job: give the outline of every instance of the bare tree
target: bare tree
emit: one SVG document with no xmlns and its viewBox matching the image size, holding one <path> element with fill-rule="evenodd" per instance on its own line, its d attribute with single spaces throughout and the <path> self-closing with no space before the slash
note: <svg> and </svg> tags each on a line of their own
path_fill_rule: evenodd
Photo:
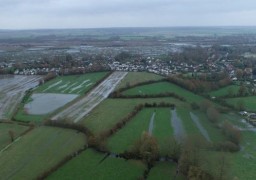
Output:
<svg viewBox="0 0 256 180">
<path fill-rule="evenodd" d="M 11 139 L 11 142 L 13 142 L 15 137 L 15 135 L 13 131 L 11 130 L 9 130 L 8 133 Z"/>
</svg>

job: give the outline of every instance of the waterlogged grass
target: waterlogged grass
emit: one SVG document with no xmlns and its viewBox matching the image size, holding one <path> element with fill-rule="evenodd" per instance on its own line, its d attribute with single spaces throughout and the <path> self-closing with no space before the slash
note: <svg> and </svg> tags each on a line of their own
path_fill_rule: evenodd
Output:
<svg viewBox="0 0 256 180">
<path fill-rule="evenodd" d="M 14 135 L 14 139 L 16 139 L 19 135 L 20 137 L 20 134 L 28 129 L 28 127 L 27 126 L 23 126 L 16 124 L 12 124 L 0 123 L 0 150 L 1 150 L 6 146 L 11 143 L 11 138 L 9 134 L 9 131 L 12 131 Z"/>
<path fill-rule="evenodd" d="M 220 119 L 223 122 L 228 121 L 234 125 L 238 127 L 245 128 L 249 127 L 248 126 L 248 124 L 242 122 L 241 120 L 245 118 L 245 117 L 239 115 L 234 112 L 229 112 L 231 113 L 221 114 Z"/>
<path fill-rule="evenodd" d="M 85 93 L 92 88 L 95 83 L 104 77 L 107 73 L 108 72 L 98 72 L 96 73 L 89 73 L 81 75 L 80 75 L 60 76 L 52 80 L 51 80 L 40 86 L 34 91 L 37 93 L 55 93 L 74 94 L 83 94 Z"/>
<path fill-rule="evenodd" d="M 89 179 L 100 180 L 127 179 L 127 180 L 134 179 L 138 179 L 139 177 L 143 177 L 143 172 L 146 168 L 145 165 L 138 161 L 130 160 L 127 161 L 123 159 L 109 157 L 104 160 L 103 159 L 105 155 L 101 153 L 101 154 L 90 149 L 88 149 L 81 154 L 70 161 L 47 178 L 51 180 L 58 179 L 71 179 L 69 180 L 78 179 Z"/>
<path fill-rule="evenodd" d="M 224 87 L 214 91 L 212 91 L 208 94 L 210 94 L 210 96 L 214 96 L 216 97 L 230 95 L 230 93 L 237 94 L 239 89 L 239 86 L 237 85 L 230 85 L 225 87 Z"/>
<path fill-rule="evenodd" d="M 256 113 L 256 96 L 251 96 L 247 97 L 243 97 L 233 98 L 226 99 L 227 103 L 232 105 L 237 106 L 241 101 L 244 105 L 246 110 L 251 111 L 255 111 Z"/>
<path fill-rule="evenodd" d="M 163 154 L 163 148 L 168 140 L 170 140 L 173 136 L 173 128 L 171 125 L 171 112 L 170 108 L 157 108 L 155 111 L 156 114 L 155 115 L 153 131 L 153 135 L 156 139 L 158 143 L 160 150 L 160 154 Z"/>
<path fill-rule="evenodd" d="M 40 174 L 49 169 L 55 165 L 65 157 L 70 154 L 81 148 L 85 145 L 85 137 L 83 134 L 73 131 L 65 129 L 46 127 L 41 127 L 33 130 L 24 136 L 14 143 L 6 150 L 0 153 L 0 177 L 4 177 L 6 179 L 34 179 Z"/>
<path fill-rule="evenodd" d="M 203 98 L 202 97 L 195 94 L 180 87 L 174 84 L 167 82 L 158 82 L 160 83 L 155 83 L 147 85 L 140 86 L 133 88 L 126 90 L 128 91 L 123 92 L 123 94 L 128 95 L 151 95 L 168 92 L 176 93 L 178 95 L 185 98 L 188 102 L 199 102 L 203 100 Z"/>
<path fill-rule="evenodd" d="M 165 77 L 156 74 L 145 72 L 129 72 L 126 76 L 120 83 L 116 88 L 117 89 L 125 87 L 127 87 L 127 85 L 133 85 L 138 83 L 145 82 L 151 80 L 159 80 L 164 78 Z"/>
<path fill-rule="evenodd" d="M 203 137 L 196 125 L 191 118 L 190 113 L 190 108 L 188 107 L 179 107 L 181 108 L 177 108 L 177 111 L 178 115 L 182 121 L 182 123 L 186 132 L 189 136 L 195 136 L 200 137 L 204 138 Z"/>
<path fill-rule="evenodd" d="M 221 142 L 225 140 L 225 138 L 223 134 L 221 133 L 221 129 L 217 128 L 214 124 L 209 121 L 204 113 L 200 112 L 196 111 L 198 112 L 193 112 L 198 118 L 198 119 L 201 124 L 205 129 L 207 131 L 210 138 L 213 142 Z"/>
<path fill-rule="evenodd" d="M 125 127 L 120 130 L 108 139 L 107 145 L 112 152 L 121 153 L 132 148 L 132 147 L 137 140 L 139 140 L 143 132 L 147 132 L 149 127 L 150 119 L 154 110 L 153 108 L 149 108 L 147 109 L 145 108 L 137 114 L 131 121 L 127 123 Z"/>
</svg>

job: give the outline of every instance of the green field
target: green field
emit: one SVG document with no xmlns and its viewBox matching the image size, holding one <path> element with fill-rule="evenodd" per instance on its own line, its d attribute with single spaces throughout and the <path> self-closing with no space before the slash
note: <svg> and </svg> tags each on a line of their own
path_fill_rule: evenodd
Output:
<svg viewBox="0 0 256 180">
<path fill-rule="evenodd" d="M 140 139 L 141 136 L 144 131 L 146 132 L 148 131 L 150 119 L 154 110 L 155 109 L 150 108 L 148 109 L 144 109 L 137 114 L 129 123 L 127 123 L 125 127 L 116 133 L 108 139 L 107 145 L 112 152 L 121 153 L 125 151 L 126 150 L 130 150 L 136 141 Z"/>
<path fill-rule="evenodd" d="M 82 124 L 86 126 L 92 131 L 97 134 L 98 133 L 105 130 L 110 129 L 116 123 L 130 112 L 131 112 L 134 107 L 139 104 L 150 103 L 154 103 L 154 102 L 158 103 L 163 102 L 173 103 L 178 106 L 184 106 L 184 103 L 176 99 L 172 98 L 155 98 L 153 99 L 107 99 L 105 100 L 100 104 L 84 119 L 80 122 Z"/>
<path fill-rule="evenodd" d="M 125 87 L 127 87 L 127 85 L 133 85 L 138 83 L 145 82 L 151 80 L 159 80 L 164 78 L 165 77 L 156 74 L 145 72 L 129 72 L 126 76 L 120 83 L 116 88 L 117 89 Z"/>
<path fill-rule="evenodd" d="M 88 149 L 81 154 L 70 161 L 46 179 L 82 179 L 105 180 L 122 179 L 126 180 L 137 179 L 140 177 L 143 177 L 143 172 L 146 168 L 144 164 L 139 161 L 129 160 L 127 161 L 123 159 L 117 158 L 108 157 L 104 160 L 105 155 L 101 153 L 98 153 L 90 149 Z"/>
<path fill-rule="evenodd" d="M 212 98 L 213 96 L 217 97 L 229 95 L 232 95 L 229 93 L 232 93 L 234 95 L 238 93 L 239 87 L 238 85 L 231 85 L 227 86 L 223 88 L 221 88 L 217 90 L 209 92 L 209 94 Z"/>
<path fill-rule="evenodd" d="M 156 114 L 155 115 L 153 131 L 153 135 L 156 139 L 158 143 L 160 150 L 160 154 L 163 155 L 167 155 L 162 151 L 164 151 L 163 148 L 168 141 L 173 137 L 173 128 L 171 124 L 171 112 L 170 108 L 157 108 L 155 111 Z"/>
<path fill-rule="evenodd" d="M 32 115 L 28 114 L 25 112 L 21 110 L 19 110 L 16 115 L 15 118 L 17 120 L 25 122 L 33 122 L 37 123 L 42 121 L 48 116 L 46 115 Z"/>
<path fill-rule="evenodd" d="M 27 130 L 28 128 L 27 126 L 17 125 L 19 124 L 14 124 L 0 123 L 0 151 L 6 146 L 11 143 L 11 138 L 9 134 L 9 131 L 12 131 L 14 133 L 14 137 L 15 139 L 20 136 L 20 134 Z"/>
<path fill-rule="evenodd" d="M 35 179 L 37 176 L 55 165 L 66 156 L 70 154 L 79 149 L 85 145 L 85 139 L 84 135 L 70 130 L 66 130 L 58 128 L 45 127 L 41 127 L 33 130 L 24 136 L 14 143 L 6 150 L 0 153 L 0 177 L 5 177 L 5 179 Z"/>
<path fill-rule="evenodd" d="M 123 94 L 128 95 L 140 95 L 138 94 L 145 95 L 151 95 L 168 92 L 172 92 L 175 93 L 180 96 L 185 98 L 188 102 L 199 102 L 203 100 L 203 98 L 202 97 L 195 94 L 180 87 L 171 83 L 167 82 L 158 82 L 160 83 L 155 83 L 147 85 L 140 86 L 124 91 Z"/>
<path fill-rule="evenodd" d="M 99 72 L 95 73 L 89 73 L 82 75 L 74 75 L 64 76 L 60 76 L 50 81 L 49 81 L 42 85 L 37 88 L 34 92 L 37 93 L 55 93 L 74 94 L 83 94 L 93 87 L 94 84 L 104 77 L 107 73 L 108 72 Z"/>
<path fill-rule="evenodd" d="M 176 172 L 176 168 L 177 168 L 175 164 L 174 163 L 166 162 L 158 162 L 151 170 L 148 176 L 148 180 L 171 180 L 176 178 L 176 180 L 180 180 L 185 179 L 185 178 L 179 175 L 176 177 L 175 178 Z"/>
<path fill-rule="evenodd" d="M 246 110 L 248 111 L 252 111 L 256 112 L 256 96 L 251 96 L 247 97 L 242 97 L 232 98 L 226 99 L 227 103 L 232 105 L 237 106 L 241 101 L 244 105 Z"/>
</svg>

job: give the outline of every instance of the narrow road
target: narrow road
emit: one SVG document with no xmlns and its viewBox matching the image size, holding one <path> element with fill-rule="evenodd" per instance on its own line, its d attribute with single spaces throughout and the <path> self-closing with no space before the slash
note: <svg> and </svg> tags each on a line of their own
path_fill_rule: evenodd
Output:
<svg viewBox="0 0 256 180">
<path fill-rule="evenodd" d="M 148 131 L 149 135 L 152 135 L 154 126 L 155 112 L 154 112 L 151 117 Z"/>
<path fill-rule="evenodd" d="M 101 102 L 108 97 L 108 96 L 114 89 L 118 84 L 127 74 L 127 72 L 114 72 L 106 79 L 95 88 L 86 96 L 81 99 L 74 104 L 68 107 L 51 118 L 51 120 L 67 119 L 72 121 L 76 123 L 81 120 L 94 108 Z"/>
<path fill-rule="evenodd" d="M 199 121 L 197 116 L 191 112 L 190 111 L 190 116 L 193 121 L 194 122 L 201 133 L 205 138 L 208 142 L 211 142 L 211 140 L 206 129 L 203 127 Z"/>
<path fill-rule="evenodd" d="M 181 142 L 182 142 L 183 139 L 186 135 L 185 131 L 183 127 L 182 121 L 181 120 L 178 116 L 176 110 L 176 109 L 172 110 L 171 111 L 171 126 L 173 127 L 174 131 L 174 136 L 176 140 L 176 141 Z"/>
</svg>

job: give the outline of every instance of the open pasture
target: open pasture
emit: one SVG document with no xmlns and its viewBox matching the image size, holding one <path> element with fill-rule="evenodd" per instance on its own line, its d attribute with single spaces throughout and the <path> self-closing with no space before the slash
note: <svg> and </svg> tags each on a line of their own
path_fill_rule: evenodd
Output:
<svg viewBox="0 0 256 180">
<path fill-rule="evenodd" d="M 116 88 L 117 89 L 125 87 L 139 83 L 144 82 L 151 80 L 159 80 L 164 78 L 165 77 L 156 74 L 145 72 L 129 72 L 127 75 L 120 83 Z"/>
<path fill-rule="evenodd" d="M 214 91 L 209 92 L 209 95 L 212 97 L 217 97 L 224 96 L 233 95 L 237 94 L 239 90 L 239 86 L 237 85 L 230 85 L 225 87 L 224 87 Z"/>
<path fill-rule="evenodd" d="M 15 142 L 4 151 L 0 153 L 0 177 L 5 177 L 5 179 L 34 179 L 40 174 L 57 164 L 60 161 L 66 156 L 70 154 L 83 147 L 86 143 L 85 137 L 84 135 L 71 130 L 62 129 L 58 128 L 45 127 L 41 127 L 33 130 Z"/>
<path fill-rule="evenodd" d="M 12 143 L 11 138 L 9 132 L 10 131 L 12 132 L 14 136 L 14 140 L 18 138 L 20 135 L 21 134 L 29 128 L 27 126 L 17 125 L 19 124 L 0 123 L 0 151 L 4 148 L 11 143 Z"/>
<path fill-rule="evenodd" d="M 203 100 L 203 98 L 202 97 L 195 94 L 180 87 L 174 84 L 167 82 L 159 82 L 157 83 L 156 83 L 140 86 L 129 89 L 123 92 L 124 95 L 153 95 L 168 92 L 175 93 L 180 96 L 185 98 L 187 101 L 192 102 L 199 102 Z"/>
<path fill-rule="evenodd" d="M 90 149 L 88 149 L 81 154 L 70 161 L 46 179 L 52 180 L 57 179 L 86 179 L 105 180 L 122 179 L 127 180 L 134 179 L 138 179 L 143 176 L 143 172 L 146 167 L 142 162 L 133 160 L 129 160 L 127 161 L 123 159 L 111 157 L 106 157 L 105 154 L 99 153 L 94 151 Z"/>
<path fill-rule="evenodd" d="M 60 76 L 52 80 L 47 82 L 39 87 L 34 91 L 37 93 L 53 93 L 72 94 L 83 94 L 87 92 L 95 83 L 104 77 L 107 73 L 108 72 L 98 72 L 96 73 L 89 73 L 81 75 L 74 75 L 64 76 Z"/>
<path fill-rule="evenodd" d="M 239 106 L 239 104 L 245 105 L 244 106 L 247 111 L 251 111 L 256 112 L 256 96 L 249 96 L 247 97 L 242 97 L 232 98 L 226 99 L 227 103 L 235 106 L 235 107 Z"/>
<path fill-rule="evenodd" d="M 126 125 L 123 129 L 120 130 L 108 139 L 107 145 L 111 151 L 117 153 L 121 153 L 125 151 L 126 150 L 130 150 L 133 146 L 136 141 L 139 140 L 143 132 L 148 132 L 151 117 L 155 110 L 150 108 L 146 109 L 146 108 L 141 111 L 128 123 Z"/>
</svg>

